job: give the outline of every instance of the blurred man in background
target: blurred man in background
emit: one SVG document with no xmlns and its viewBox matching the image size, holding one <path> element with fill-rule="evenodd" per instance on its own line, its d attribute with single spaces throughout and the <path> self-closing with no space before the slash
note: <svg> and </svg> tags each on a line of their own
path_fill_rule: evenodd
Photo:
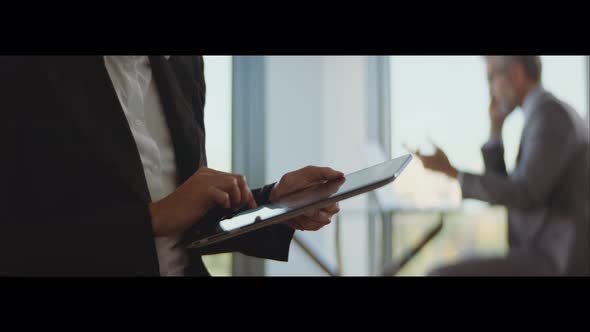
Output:
<svg viewBox="0 0 590 332">
<path fill-rule="evenodd" d="M 467 275 L 590 275 L 590 251 L 588 243 L 590 235 L 590 151 L 588 125 L 576 111 L 544 89 L 541 80 L 541 61 L 539 56 L 487 56 L 486 61 L 491 99 L 489 111 L 490 121 L 490 138 L 482 148 L 486 174 L 477 175 L 459 171 L 452 166 L 444 152 L 438 146 L 434 155 L 426 156 L 416 151 L 425 168 L 442 173 L 459 180 L 464 198 L 471 198 L 506 206 L 508 210 L 508 229 L 509 253 L 504 257 L 472 260 L 437 269 L 431 274 L 444 276 Z M 515 169 L 508 175 L 505 164 L 502 132 L 504 120 L 519 106 L 526 116 Z"/>
</svg>

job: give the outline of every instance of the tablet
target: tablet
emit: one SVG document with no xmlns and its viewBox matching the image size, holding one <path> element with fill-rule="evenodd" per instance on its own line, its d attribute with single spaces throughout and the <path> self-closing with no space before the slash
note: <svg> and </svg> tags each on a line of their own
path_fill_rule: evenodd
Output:
<svg viewBox="0 0 590 332">
<path fill-rule="evenodd" d="M 189 248 L 200 248 L 244 234 L 258 229 L 282 222 L 309 211 L 326 207 L 339 201 L 371 191 L 394 181 L 406 167 L 412 159 L 412 155 L 405 155 L 346 175 L 339 179 L 317 184 L 286 196 L 272 204 L 262 205 L 254 209 L 243 211 L 234 215 L 227 216 L 206 227 L 200 227 L 191 232 L 191 241 L 187 244 Z"/>
</svg>

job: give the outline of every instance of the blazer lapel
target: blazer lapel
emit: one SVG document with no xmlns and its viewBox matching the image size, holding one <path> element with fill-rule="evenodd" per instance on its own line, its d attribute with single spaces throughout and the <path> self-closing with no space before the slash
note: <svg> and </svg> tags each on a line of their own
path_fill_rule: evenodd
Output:
<svg viewBox="0 0 590 332">
<path fill-rule="evenodd" d="M 192 105 L 190 96 L 186 96 L 181 87 L 181 83 L 174 70 L 171 64 L 172 59 L 167 60 L 162 56 L 150 56 L 150 62 L 154 79 L 161 98 L 163 108 L 175 150 L 177 170 L 179 183 L 183 182 L 189 177 L 202 165 L 206 165 L 205 148 L 204 149 L 205 136 L 204 129 L 198 122 L 194 107 L 201 107 L 198 105 Z"/>
<path fill-rule="evenodd" d="M 96 56 L 82 56 L 80 57 L 57 57 L 56 66 L 52 72 L 57 94 L 61 97 L 75 125 L 101 158 L 122 178 L 143 201 L 147 202 L 151 201 L 139 153 L 126 118 L 107 71 L 102 57 Z"/>
</svg>

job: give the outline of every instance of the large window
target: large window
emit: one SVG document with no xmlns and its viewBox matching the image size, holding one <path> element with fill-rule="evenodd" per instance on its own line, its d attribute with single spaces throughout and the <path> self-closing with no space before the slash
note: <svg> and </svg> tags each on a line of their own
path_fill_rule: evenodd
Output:
<svg viewBox="0 0 590 332">
<path fill-rule="evenodd" d="M 205 115 L 206 147 L 209 167 L 215 169 L 226 172 L 231 172 L 232 168 L 232 56 L 204 56 L 205 66 L 206 96 Z M 231 276 L 232 264 L 231 254 L 221 254 L 219 255 L 205 256 L 204 261 L 213 276 Z"/>
<path fill-rule="evenodd" d="M 407 153 L 404 144 L 412 148 L 420 148 L 426 152 L 433 152 L 430 140 L 441 147 L 455 166 L 462 170 L 478 173 L 482 173 L 484 169 L 479 147 L 488 139 L 489 127 L 488 111 L 489 99 L 485 63 L 480 56 L 394 56 L 390 58 L 391 96 L 391 121 L 392 155 L 396 156 Z M 503 208 L 490 206 L 478 201 L 461 202 L 461 195 L 458 183 L 444 176 L 425 170 L 417 159 L 394 185 L 400 197 L 413 201 L 418 209 L 443 202 L 449 206 L 463 206 L 460 210 L 448 215 L 443 231 L 415 259 L 401 271 L 401 275 L 423 275 L 436 265 L 452 263 L 471 256 L 482 256 L 500 254 L 507 250 L 506 233 L 506 213 Z M 584 116 L 588 111 L 588 90 L 586 58 L 577 56 L 560 57 L 543 56 L 543 82 L 546 88 L 570 104 Z M 436 215 L 418 212 L 395 216 L 392 239 L 394 257 L 400 254 L 435 222 Z M 508 169 L 513 170 L 524 119 L 521 111 L 517 110 L 507 120 L 503 134 L 506 148 L 505 157 Z"/>
</svg>

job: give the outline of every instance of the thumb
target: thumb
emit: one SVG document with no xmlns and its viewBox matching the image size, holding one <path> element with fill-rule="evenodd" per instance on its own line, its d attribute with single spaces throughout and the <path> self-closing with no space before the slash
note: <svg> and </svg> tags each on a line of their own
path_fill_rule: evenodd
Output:
<svg viewBox="0 0 590 332">
<path fill-rule="evenodd" d="M 437 155 L 438 154 L 440 153 L 443 152 L 441 148 L 429 137 L 428 139 L 431 145 L 432 144 L 434 147 Z"/>
<path fill-rule="evenodd" d="M 313 183 L 321 181 L 328 181 L 338 179 L 345 175 L 341 172 L 340 172 L 328 167 L 323 167 L 309 166 L 303 169 L 304 173 L 305 180 L 309 183 Z"/>
</svg>

